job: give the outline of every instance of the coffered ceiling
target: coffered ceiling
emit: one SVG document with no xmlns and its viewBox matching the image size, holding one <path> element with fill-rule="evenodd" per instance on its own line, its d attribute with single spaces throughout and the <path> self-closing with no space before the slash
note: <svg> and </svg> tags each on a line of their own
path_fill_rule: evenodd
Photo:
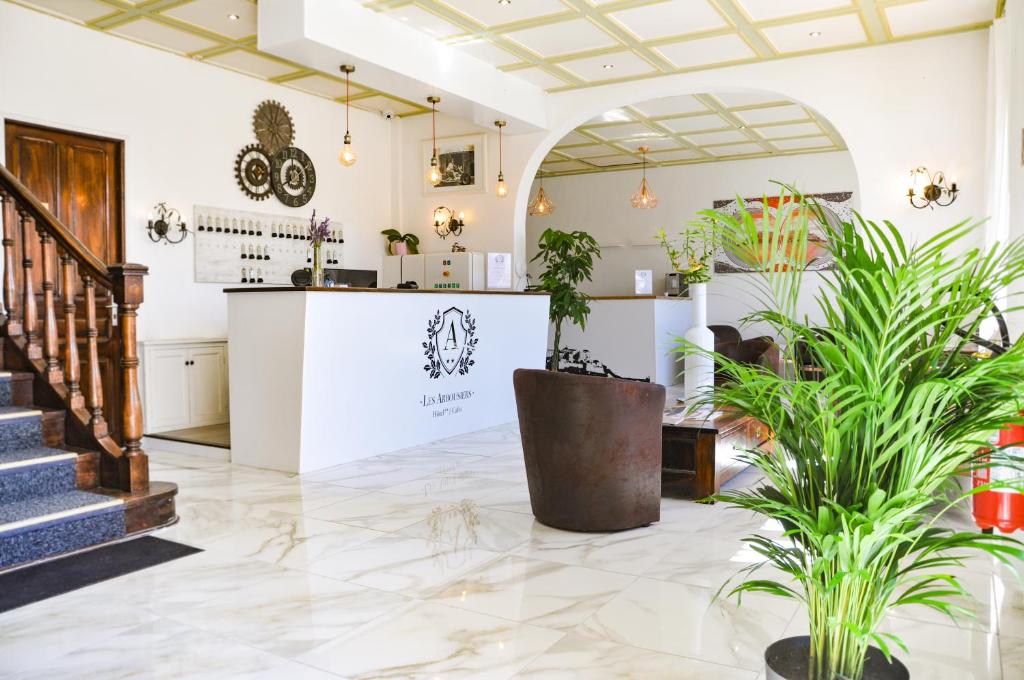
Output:
<svg viewBox="0 0 1024 680">
<path fill-rule="evenodd" d="M 309 69 L 296 63 L 257 50 L 257 6 L 255 0 L 7 0 L 13 3 L 53 15 L 117 36 L 333 100 L 344 101 L 345 83 L 342 77 Z M 411 102 L 360 84 L 354 79 L 351 88 L 353 106 L 373 111 L 389 110 L 400 116 L 411 115 L 428 111 L 422 104 Z"/>
<path fill-rule="evenodd" d="M 653 167 L 846 150 L 842 138 L 827 121 L 799 104 L 767 94 L 737 93 L 718 93 L 679 96 L 653 100 L 612 110 L 578 127 L 559 142 L 544 160 L 540 171 L 546 176 L 554 176 L 633 169 L 642 163 L 641 146 L 649 147 L 646 163 Z"/>
<path fill-rule="evenodd" d="M 824 52 L 988 27 L 996 16 L 998 0 L 509 0 L 363 0 L 364 5 L 419 29 L 521 78 L 554 92 L 675 73 Z"/>
</svg>

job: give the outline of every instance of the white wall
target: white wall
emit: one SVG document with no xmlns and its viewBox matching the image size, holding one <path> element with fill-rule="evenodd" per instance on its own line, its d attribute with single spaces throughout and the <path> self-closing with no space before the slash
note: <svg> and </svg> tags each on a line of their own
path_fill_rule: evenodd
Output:
<svg viewBox="0 0 1024 680">
<path fill-rule="evenodd" d="M 516 150 L 515 158 L 530 157 L 523 167 L 506 163 L 506 176 L 518 174 L 531 182 L 544 156 L 557 140 L 586 120 L 618 106 L 671 95 L 721 91 L 769 91 L 808 105 L 831 122 L 846 141 L 857 175 L 861 210 L 870 219 L 890 219 L 912 242 L 968 217 L 985 217 L 985 173 L 987 31 L 980 30 L 947 36 L 662 77 L 556 94 L 551 98 L 551 130 L 538 144 L 524 136 L 521 143 L 534 145 L 529 154 Z M 943 170 L 960 183 L 961 195 L 953 206 L 931 210 L 912 209 L 905 196 L 910 170 L 920 165 Z M 519 186 L 515 217 L 516 243 L 526 247 L 526 209 L 530 186 Z"/>
<path fill-rule="evenodd" d="M 421 252 L 447 252 L 455 240 L 471 250 L 485 252 L 514 252 L 515 233 L 513 228 L 517 185 L 529 154 L 543 137 L 543 133 L 504 136 L 504 176 L 510 187 L 510 195 L 500 200 L 494 193 L 498 171 L 498 136 L 493 126 L 488 130 L 463 119 L 440 114 L 436 117 L 438 138 L 485 133 L 487 138 L 485 187 L 484 193 L 454 193 L 425 195 L 423 186 L 428 167 L 423 158 L 423 142 L 431 139 L 431 118 L 429 114 L 402 119 L 400 131 L 400 153 L 395 155 L 400 172 L 400 198 L 396 213 L 396 220 L 403 232 L 412 232 L 421 237 Z M 433 230 L 432 217 L 434 209 L 441 205 L 465 213 L 466 225 L 462 236 L 440 239 Z M 515 264 L 520 276 L 525 272 L 522 261 Z M 437 107 L 443 111 L 444 100 Z"/>
<path fill-rule="evenodd" d="M 391 125 L 378 115 L 352 109 L 351 129 L 360 161 L 352 168 L 342 168 L 336 159 L 343 137 L 343 108 L 336 103 L 150 48 L 5 3 L 0 3 L 0 117 L 125 139 L 126 259 L 150 266 L 140 318 L 140 339 L 226 336 L 226 302 L 222 284 L 195 284 L 192 236 L 177 246 L 151 243 L 145 231 L 145 218 L 153 205 L 162 200 L 182 211 L 191 227 L 193 204 L 308 216 L 312 209 L 345 223 L 345 265 L 354 268 L 379 268 L 384 245 L 378 231 L 390 225 L 392 187 Z M 296 127 L 296 145 L 309 154 L 317 170 L 317 189 L 312 202 L 300 209 L 289 209 L 273 198 L 258 203 L 247 198 L 236 185 L 233 169 L 234 157 L 244 145 L 255 142 L 250 121 L 254 108 L 264 99 L 276 99 L 289 109 Z"/>
<path fill-rule="evenodd" d="M 658 207 L 648 210 L 633 209 L 628 200 L 640 183 L 641 171 L 610 172 L 550 178 L 545 180 L 545 188 L 557 210 L 551 217 L 527 217 L 527 255 L 532 258 L 541 232 L 548 227 L 566 230 L 581 229 L 593 235 L 602 247 L 602 259 L 596 262 L 593 283 L 584 288 L 593 295 L 628 295 L 633 293 L 634 269 L 654 269 L 655 294 L 664 291 L 664 276 L 670 269 L 667 256 L 653 238 L 659 227 L 676 236 L 702 210 L 712 208 L 713 200 L 778 193 L 774 180 L 790 183 L 806 193 L 818 193 L 857 190 L 857 175 L 848 151 L 773 158 L 732 161 L 649 169 L 648 179 L 659 199 Z M 740 318 L 752 310 L 751 274 L 716 274 L 709 286 L 709 322 L 736 325 Z M 817 288 L 817 276 L 809 276 L 804 311 L 813 312 L 811 296 Z M 535 281 L 541 268 L 534 262 L 529 270 Z M 761 332 L 751 328 L 749 334 Z"/>
</svg>

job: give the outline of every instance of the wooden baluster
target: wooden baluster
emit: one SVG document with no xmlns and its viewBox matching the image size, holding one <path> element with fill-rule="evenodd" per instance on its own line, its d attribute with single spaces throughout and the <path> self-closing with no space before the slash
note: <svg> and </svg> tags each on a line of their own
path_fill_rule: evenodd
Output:
<svg viewBox="0 0 1024 680">
<path fill-rule="evenodd" d="M 43 355 L 37 341 L 37 306 L 35 296 L 33 276 L 33 262 L 29 245 L 34 231 L 30 223 L 32 219 L 25 210 L 19 209 L 19 213 L 22 236 L 22 251 L 23 255 L 22 266 L 23 289 L 22 294 L 23 328 L 26 344 L 26 352 L 30 360 L 40 359 Z"/>
<path fill-rule="evenodd" d="M 148 458 L 141 448 L 142 428 L 142 415 L 141 400 L 138 383 L 138 371 L 139 361 L 136 342 L 137 309 L 143 301 L 143 278 L 149 270 L 144 265 L 126 264 L 117 264 L 109 267 L 113 283 L 114 299 L 118 306 L 121 346 L 122 400 L 122 433 L 124 441 L 124 451 L 121 459 L 117 461 L 116 480 L 117 488 L 128 491 L 135 491 L 148 488 Z"/>
<path fill-rule="evenodd" d="M 15 265 L 14 248 L 15 242 L 13 237 L 16 220 L 16 213 L 14 200 L 11 195 L 5 193 L 0 195 L 3 200 L 4 206 L 3 216 L 4 226 L 2 239 L 3 251 L 3 303 L 6 317 L 5 326 L 5 333 L 9 336 L 18 336 L 22 334 L 22 327 L 18 312 L 18 308 L 15 283 Z"/>
<path fill-rule="evenodd" d="M 76 324 L 76 307 L 75 302 L 77 274 L 74 259 L 65 252 L 61 257 L 64 304 L 64 325 L 65 329 L 64 370 L 65 380 L 68 391 L 68 398 L 69 406 L 73 409 L 83 408 L 84 400 L 80 387 L 80 364 Z"/>
<path fill-rule="evenodd" d="M 43 337 L 44 377 L 49 383 L 54 384 L 63 382 L 63 372 L 60 364 L 57 319 L 55 304 L 55 277 L 54 273 L 55 263 L 54 241 L 52 236 L 40 227 L 38 231 L 40 246 L 40 252 L 43 298 Z"/>
<path fill-rule="evenodd" d="M 84 293 L 86 337 L 86 367 L 85 384 L 86 406 L 91 415 L 90 423 L 94 436 L 100 437 L 108 435 L 108 429 L 103 414 L 103 391 L 100 367 L 99 363 L 98 340 L 99 333 L 97 325 L 95 286 L 95 282 L 91 275 L 82 275 Z"/>
</svg>

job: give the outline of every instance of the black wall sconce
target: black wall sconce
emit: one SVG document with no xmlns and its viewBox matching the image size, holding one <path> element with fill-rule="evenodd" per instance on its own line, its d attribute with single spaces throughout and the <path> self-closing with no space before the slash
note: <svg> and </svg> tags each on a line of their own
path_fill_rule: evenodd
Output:
<svg viewBox="0 0 1024 680">
<path fill-rule="evenodd" d="M 457 236 L 461 236 L 464 225 L 464 213 L 459 212 L 457 216 L 453 210 L 444 206 L 440 206 L 434 210 L 433 221 L 434 231 L 443 239 L 450 234 Z"/>
<path fill-rule="evenodd" d="M 959 191 L 955 180 L 948 185 L 944 172 L 938 171 L 932 174 L 925 167 L 921 166 L 911 171 L 911 185 L 907 195 L 912 206 L 919 209 L 929 207 L 933 209 L 934 205 L 947 206 L 955 201 Z M 919 189 L 920 193 L 916 193 L 915 189 Z"/>
<path fill-rule="evenodd" d="M 177 209 L 167 207 L 162 201 L 153 208 L 157 215 L 155 221 L 151 214 L 148 220 L 147 232 L 153 243 L 163 240 L 171 244 L 177 244 L 184 240 L 188 233 L 188 229 Z"/>
</svg>

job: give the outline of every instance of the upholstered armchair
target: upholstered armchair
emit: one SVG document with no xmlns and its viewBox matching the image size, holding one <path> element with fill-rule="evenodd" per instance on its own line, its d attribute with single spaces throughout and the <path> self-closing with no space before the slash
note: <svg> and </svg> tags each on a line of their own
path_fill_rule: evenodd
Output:
<svg viewBox="0 0 1024 680">
<path fill-rule="evenodd" d="M 744 340 L 739 330 L 733 327 L 725 325 L 712 325 L 708 328 L 713 332 L 715 339 L 715 351 L 720 354 L 732 360 L 740 363 L 763 366 L 778 373 L 780 367 L 780 353 L 772 337 L 765 336 Z M 724 381 L 720 365 L 716 361 L 715 384 Z"/>
</svg>

